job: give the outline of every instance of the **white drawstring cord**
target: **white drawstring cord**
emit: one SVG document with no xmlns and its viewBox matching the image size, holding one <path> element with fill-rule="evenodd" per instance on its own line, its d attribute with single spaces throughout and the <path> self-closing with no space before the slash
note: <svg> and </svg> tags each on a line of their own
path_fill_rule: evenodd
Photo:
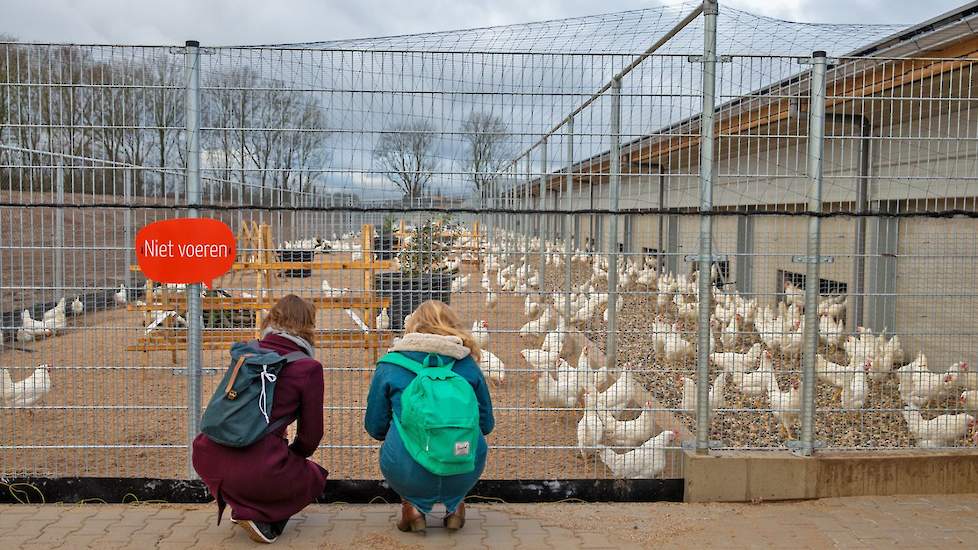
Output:
<svg viewBox="0 0 978 550">
<path fill-rule="evenodd" d="M 275 374 L 267 372 L 267 365 L 262 365 L 262 372 L 260 373 L 261 383 L 261 390 L 259 403 L 259 407 L 266 420 L 266 424 L 270 423 L 269 413 L 268 409 L 265 384 L 266 380 L 273 383 L 277 381 L 277 377 Z"/>
</svg>

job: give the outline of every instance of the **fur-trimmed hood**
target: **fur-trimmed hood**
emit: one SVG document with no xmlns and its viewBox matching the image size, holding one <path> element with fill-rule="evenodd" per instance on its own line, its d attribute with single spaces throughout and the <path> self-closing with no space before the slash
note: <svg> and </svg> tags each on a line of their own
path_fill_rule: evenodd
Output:
<svg viewBox="0 0 978 550">
<path fill-rule="evenodd" d="M 434 353 L 450 357 L 457 360 L 463 359 L 471 354 L 471 350 L 463 344 L 461 338 L 454 336 L 448 336 L 425 333 L 407 333 L 401 338 L 395 339 L 393 344 L 389 351 L 405 351 Z"/>
</svg>

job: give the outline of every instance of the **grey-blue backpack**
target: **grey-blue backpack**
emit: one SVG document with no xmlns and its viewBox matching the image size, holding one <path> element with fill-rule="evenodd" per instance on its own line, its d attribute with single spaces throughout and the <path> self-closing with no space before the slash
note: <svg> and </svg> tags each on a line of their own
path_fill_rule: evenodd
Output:
<svg viewBox="0 0 978 550">
<path fill-rule="evenodd" d="M 201 432 L 214 442 L 231 447 L 246 447 L 293 420 L 291 416 L 275 419 L 270 418 L 277 378 L 282 369 L 289 363 L 309 356 L 303 352 L 293 352 L 283 356 L 276 352 L 260 348 L 257 341 L 233 343 L 230 351 L 231 359 L 230 366 L 216 389 L 207 406 L 201 420 Z"/>
</svg>

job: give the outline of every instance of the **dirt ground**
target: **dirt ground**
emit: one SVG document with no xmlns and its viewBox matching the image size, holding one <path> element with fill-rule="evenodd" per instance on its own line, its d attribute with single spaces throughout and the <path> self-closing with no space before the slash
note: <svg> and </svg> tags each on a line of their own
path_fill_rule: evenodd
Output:
<svg viewBox="0 0 978 550">
<path fill-rule="evenodd" d="M 4 474 L 119 476 L 179 478 L 186 476 L 186 381 L 172 370 L 185 365 L 182 351 L 173 365 L 170 352 L 128 352 L 125 348 L 142 334 L 142 312 L 112 309 L 88 312 L 70 320 L 70 328 L 62 335 L 0 351 L 0 365 L 9 369 L 15 381 L 25 378 L 37 364 L 50 364 L 53 388 L 36 409 L 0 408 L 0 434 L 4 435 L 0 458 Z M 528 346 L 515 334 L 524 322 L 522 297 L 501 292 L 497 308 L 487 313 L 476 267 L 466 265 L 462 274 L 472 274 L 468 289 L 452 296 L 452 303 L 468 325 L 477 318 L 487 318 L 492 332 L 488 348 L 506 364 L 506 382 L 492 390 L 497 426 L 489 441 L 493 448 L 485 477 L 506 479 L 573 478 L 608 477 L 610 473 L 599 460 L 578 458 L 575 451 L 578 411 L 536 411 L 535 385 L 518 350 Z M 362 430 L 362 415 L 376 351 L 360 349 L 319 349 L 317 356 L 325 368 L 326 388 L 324 407 L 325 437 L 317 457 L 336 478 L 378 478 L 377 445 Z M 310 297 L 317 293 L 325 276 L 334 288 L 362 289 L 361 272 L 325 272 L 306 279 L 276 279 L 275 296 L 291 292 Z M 205 404 L 227 364 L 226 351 L 203 351 L 203 367 L 216 370 L 204 377 L 203 398 Z M 341 310 L 320 312 L 320 328 L 356 330 L 356 324 Z M 225 288 L 254 292 L 252 275 L 221 283 Z"/>
</svg>

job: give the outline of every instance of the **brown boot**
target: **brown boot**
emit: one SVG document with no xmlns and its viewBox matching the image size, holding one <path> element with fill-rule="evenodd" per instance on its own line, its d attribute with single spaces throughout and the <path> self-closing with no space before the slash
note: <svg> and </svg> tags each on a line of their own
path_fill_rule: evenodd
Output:
<svg viewBox="0 0 978 550">
<path fill-rule="evenodd" d="M 426 527 L 425 515 L 418 510 L 406 500 L 402 505 L 400 518 L 396 524 L 397 529 L 403 532 L 415 532 L 424 531 Z"/>
<path fill-rule="evenodd" d="M 455 512 L 447 515 L 444 519 L 444 527 L 450 530 L 458 530 L 465 526 L 465 505 L 462 501 L 458 506 Z"/>
</svg>

